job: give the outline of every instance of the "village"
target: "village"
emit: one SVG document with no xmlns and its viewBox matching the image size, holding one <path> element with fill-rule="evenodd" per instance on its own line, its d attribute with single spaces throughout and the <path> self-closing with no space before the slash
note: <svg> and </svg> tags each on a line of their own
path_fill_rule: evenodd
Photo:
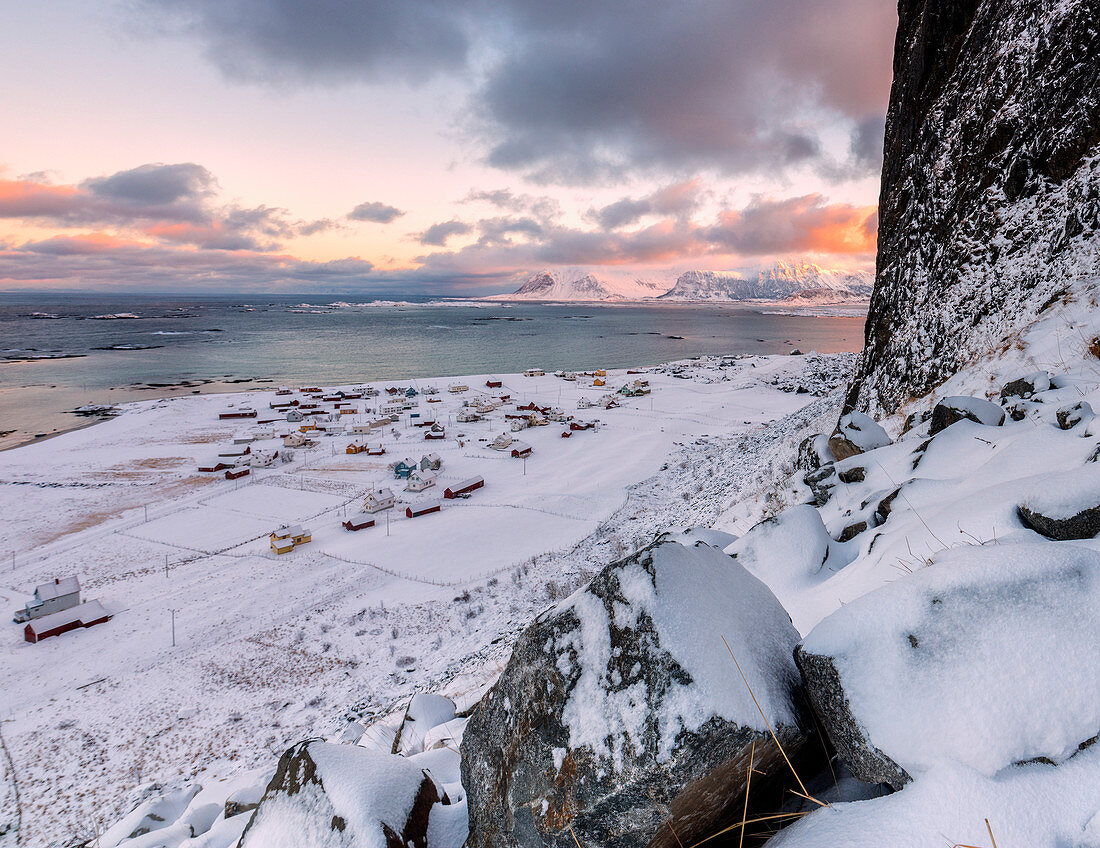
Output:
<svg viewBox="0 0 1100 848">
<path fill-rule="evenodd" d="M 611 557 L 644 540 L 621 511 L 631 491 L 661 500 L 681 494 L 644 488 L 675 452 L 700 439 L 749 432 L 804 407 L 815 395 L 798 392 L 811 357 L 712 358 L 632 372 L 490 374 L 324 387 L 305 384 L 237 394 L 212 394 L 127 404 L 113 420 L 0 455 L 0 483 L 16 496 L 0 534 L 10 570 L 0 589 L 8 618 L 0 643 L 13 684 L 0 698 L 4 738 L 35 792 L 24 803 L 47 805 L 61 793 L 74 799 L 61 820 L 73 822 L 104 803 L 126 806 L 126 793 L 164 775 L 166 763 L 225 761 L 232 772 L 258 739 L 272 738 L 271 750 L 328 726 L 353 703 L 374 711 L 429 680 L 463 704 L 477 699 L 493 672 L 485 659 L 507 649 L 503 638 L 526 615 L 579 586 L 600 562 L 574 553 L 598 542 Z M 94 786 L 96 802 L 68 792 L 77 783 Z M 81 715 L 79 734 L 66 724 L 73 713 Z"/>
</svg>

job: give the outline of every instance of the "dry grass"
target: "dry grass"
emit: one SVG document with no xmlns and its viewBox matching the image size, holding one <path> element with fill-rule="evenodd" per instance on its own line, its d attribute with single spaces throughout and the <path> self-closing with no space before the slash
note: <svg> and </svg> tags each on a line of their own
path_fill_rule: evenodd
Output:
<svg viewBox="0 0 1100 848">
<path fill-rule="evenodd" d="M 997 848 L 997 844 L 994 837 L 988 818 L 985 818 L 985 822 L 991 843 L 991 848 Z M 985 848 L 985 846 L 973 846 L 959 843 L 955 843 L 951 848 Z"/>
</svg>

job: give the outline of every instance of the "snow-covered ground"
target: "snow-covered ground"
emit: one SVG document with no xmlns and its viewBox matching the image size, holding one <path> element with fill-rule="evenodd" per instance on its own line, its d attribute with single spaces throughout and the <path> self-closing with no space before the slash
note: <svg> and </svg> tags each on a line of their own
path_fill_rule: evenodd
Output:
<svg viewBox="0 0 1100 848">
<path fill-rule="evenodd" d="M 754 508 L 737 505 L 789 471 L 797 436 L 834 416 L 852 356 L 709 358 L 608 376 L 606 389 L 548 376 L 501 376 L 512 401 L 482 422 L 455 423 L 463 401 L 488 394 L 486 375 L 415 383 L 441 389 L 434 404 L 421 395 L 419 410 L 447 423 L 447 439 L 429 442 L 406 418 L 380 436 L 319 437 L 315 449 L 295 449 L 295 459 L 233 482 L 195 468 L 257 422 L 217 419 L 232 404 L 253 406 L 266 418 L 273 392 L 191 397 L 131 404 L 115 420 L 0 455 L 0 483 L 6 520 L 0 526 L 0 549 L 15 552 L 0 590 L 0 601 L 11 612 L 25 604 L 37 583 L 78 574 L 86 597 L 98 599 L 116 615 L 106 624 L 29 645 L 19 624 L 4 624 L 0 639 L 6 674 L 0 717 L 22 803 L 22 845 L 43 845 L 102 832 L 139 799 L 197 776 L 201 783 L 271 765 L 284 748 L 311 735 L 338 733 L 348 720 L 387 715 L 415 691 L 444 692 L 464 708 L 474 703 L 508 658 L 510 638 L 540 609 L 578 588 L 599 568 L 672 525 L 721 523 L 746 530 Z M 527 463 L 486 447 L 519 401 L 554 407 L 600 426 L 562 439 L 563 424 L 552 424 L 511 434 L 535 448 Z M 363 494 L 380 483 L 394 489 L 399 507 L 372 528 L 350 533 L 339 522 L 360 508 Z M 437 452 L 443 462 L 436 487 L 419 494 L 405 491 L 388 464 Z M 409 520 L 403 505 L 441 496 L 444 487 L 475 475 L 486 481 L 469 499 L 445 501 L 441 512 Z M 288 521 L 311 527 L 314 541 L 283 556 L 272 553 L 266 534 Z M 651 395 L 620 400 L 620 408 L 576 409 L 581 396 L 592 400 L 638 378 L 650 380 Z M 380 440 L 388 451 L 384 457 L 345 454 L 349 440 Z M 354 401 L 364 420 L 383 397 Z M 456 381 L 472 387 L 460 395 L 446 391 Z M 282 444 L 254 442 L 254 451 Z"/>
</svg>

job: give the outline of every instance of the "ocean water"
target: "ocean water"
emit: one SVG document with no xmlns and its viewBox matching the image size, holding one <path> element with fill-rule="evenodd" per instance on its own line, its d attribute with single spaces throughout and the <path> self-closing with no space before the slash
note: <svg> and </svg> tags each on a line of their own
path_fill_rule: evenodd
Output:
<svg viewBox="0 0 1100 848">
<path fill-rule="evenodd" d="M 547 370 L 642 366 L 704 354 L 787 353 L 792 346 L 826 353 L 861 349 L 863 319 L 776 315 L 743 306 L 690 305 L 501 304 L 440 300 L 365 301 L 362 296 L 247 296 L 208 298 L 107 297 L 0 294 L 0 431 L 9 431 L 7 442 L 71 427 L 75 419 L 67 412 L 77 406 L 191 392 L 251 388 L 275 383 L 333 383 L 525 370 L 537 366 Z"/>
</svg>

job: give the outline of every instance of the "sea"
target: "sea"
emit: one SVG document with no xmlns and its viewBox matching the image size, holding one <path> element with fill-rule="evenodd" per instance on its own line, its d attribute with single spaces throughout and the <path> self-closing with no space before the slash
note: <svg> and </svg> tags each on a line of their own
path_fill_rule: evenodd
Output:
<svg viewBox="0 0 1100 848">
<path fill-rule="evenodd" d="M 788 353 L 792 348 L 830 352 L 856 351 L 862 348 L 863 318 L 772 314 L 760 306 L 699 304 L 550 304 L 353 295 L 258 295 L 199 297 L 55 295 L 15 293 L 0 296 L 0 449 L 72 429 L 83 421 L 73 412 L 76 408 L 190 393 L 245 390 L 279 384 L 330 384 L 521 371 L 534 366 L 549 370 L 639 367 L 708 354 Z"/>
</svg>

